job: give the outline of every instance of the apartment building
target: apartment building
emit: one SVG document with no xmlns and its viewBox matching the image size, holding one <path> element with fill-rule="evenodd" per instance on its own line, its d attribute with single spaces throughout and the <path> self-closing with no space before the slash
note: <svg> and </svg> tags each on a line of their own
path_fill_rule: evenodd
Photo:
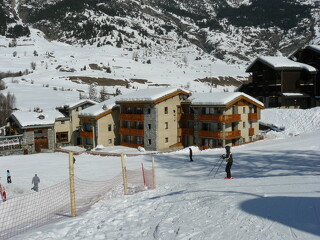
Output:
<svg viewBox="0 0 320 240">
<path fill-rule="evenodd" d="M 95 148 L 99 145 L 106 146 L 120 145 L 119 123 L 119 106 L 115 102 L 119 97 L 114 97 L 110 99 L 85 109 L 79 112 L 80 125 L 81 125 L 79 134 L 81 139 L 81 145 L 89 149 Z"/>
<path fill-rule="evenodd" d="M 124 146 L 133 147 L 141 146 L 148 150 L 158 151 L 172 148 L 182 146 L 181 137 L 178 127 L 178 117 L 180 113 L 181 106 L 181 102 L 185 100 L 189 95 L 188 91 L 179 88 L 169 87 L 163 87 L 159 88 L 152 88 L 140 90 L 135 92 L 120 96 L 116 101 L 120 108 L 119 121 L 120 119 L 120 144 Z"/>
<path fill-rule="evenodd" d="M 311 65 L 291 60 L 285 57 L 279 57 L 265 56 L 256 58 L 247 68 L 246 72 L 250 73 L 251 83 L 243 85 L 237 90 L 248 94 L 263 102 L 266 107 L 299 108 L 308 108 L 316 106 L 317 104 L 316 100 L 318 95 L 317 84 L 317 69 Z"/>
<path fill-rule="evenodd" d="M 260 139 L 261 137 L 259 133 L 259 120 L 261 117 L 261 109 L 265 109 L 263 103 L 246 94 L 238 92 L 221 92 L 219 93 L 195 93 L 193 94 L 181 104 L 180 129 L 182 137 L 182 142 L 184 147 L 195 145 L 205 148 L 213 147 L 223 147 L 227 145 L 233 146 L 254 141 Z"/>
</svg>

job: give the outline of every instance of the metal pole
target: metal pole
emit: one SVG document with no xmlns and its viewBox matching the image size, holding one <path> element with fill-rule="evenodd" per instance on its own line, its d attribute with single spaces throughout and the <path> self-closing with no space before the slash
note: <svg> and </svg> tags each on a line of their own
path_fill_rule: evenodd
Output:
<svg viewBox="0 0 320 240">
<path fill-rule="evenodd" d="M 222 163 L 224 159 L 225 158 L 221 158 L 221 161 L 219 166 L 217 170 L 214 175 L 214 177 L 215 177 L 220 168 Z"/>
<path fill-rule="evenodd" d="M 74 170 L 73 157 L 73 153 L 71 152 L 69 152 L 69 173 L 70 185 L 70 189 L 71 207 L 71 216 L 74 217 L 76 216 L 76 209 L 75 196 L 75 192 L 74 175 Z"/>
<path fill-rule="evenodd" d="M 143 178 L 144 186 L 146 186 L 146 180 L 145 176 L 144 167 L 143 163 L 141 163 L 142 168 L 142 172 Z"/>
<path fill-rule="evenodd" d="M 154 157 L 152 157 L 152 166 L 153 180 L 153 186 L 154 190 L 156 187 L 156 183 L 155 170 L 155 166 Z"/>
<path fill-rule="evenodd" d="M 123 178 L 124 194 L 127 195 L 128 195 L 128 186 L 127 181 L 126 168 L 125 164 L 124 153 L 121 153 L 121 157 L 122 171 Z"/>
</svg>

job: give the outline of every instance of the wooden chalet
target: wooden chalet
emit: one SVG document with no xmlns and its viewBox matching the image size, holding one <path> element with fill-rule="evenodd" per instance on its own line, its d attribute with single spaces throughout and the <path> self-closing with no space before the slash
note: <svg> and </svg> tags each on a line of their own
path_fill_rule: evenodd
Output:
<svg viewBox="0 0 320 240">
<path fill-rule="evenodd" d="M 296 62 L 284 57 L 257 57 L 248 67 L 246 71 L 250 73 L 251 83 L 240 86 L 238 90 L 252 96 L 260 101 L 264 103 L 265 107 L 270 108 L 274 107 L 293 108 L 309 108 L 317 105 L 316 97 L 317 98 L 316 85 L 317 87 L 317 69 L 310 65 L 298 62 Z"/>
</svg>

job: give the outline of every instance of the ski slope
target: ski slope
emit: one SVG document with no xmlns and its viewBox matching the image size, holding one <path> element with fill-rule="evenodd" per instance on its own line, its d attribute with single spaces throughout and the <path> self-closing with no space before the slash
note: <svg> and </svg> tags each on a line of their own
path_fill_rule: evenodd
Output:
<svg viewBox="0 0 320 240">
<path fill-rule="evenodd" d="M 304 239 L 313 240 L 320 239 L 320 207 L 319 203 L 320 165 L 320 126 L 313 126 L 313 132 L 302 133 L 300 128 L 296 129 L 301 134 L 293 136 L 290 134 L 270 132 L 265 140 L 232 148 L 234 163 L 232 170 L 233 180 L 224 180 L 224 162 L 219 170 L 214 169 L 209 177 L 208 174 L 213 167 L 219 165 L 219 156 L 224 153 L 224 149 L 216 149 L 201 151 L 194 148 L 194 162 L 190 163 L 188 157 L 188 149 L 173 153 L 155 155 L 156 163 L 157 189 L 126 196 L 119 195 L 112 199 L 108 196 L 94 205 L 86 212 L 74 218 L 66 218 L 60 222 L 42 227 L 12 238 L 16 240 L 20 239 L 35 240 L 49 239 L 53 240 L 96 239 L 192 239 L 201 240 L 218 239 L 240 240 L 261 239 Z M 35 172 L 41 177 L 40 189 L 53 185 L 68 177 L 68 156 L 63 153 L 44 153 L 31 155 L 0 157 L 1 178 L 4 179 L 5 170 L 10 169 L 13 181 L 11 185 L 6 184 L 8 197 L 30 193 L 31 179 Z M 120 157 L 105 157 L 82 154 L 77 157 L 75 173 L 77 177 L 90 180 L 101 180 L 110 179 L 121 171 Z M 152 164 L 150 154 L 126 158 L 128 169 L 138 168 L 142 161 L 147 168 Z M 285 113 L 280 116 L 285 118 Z"/>
</svg>

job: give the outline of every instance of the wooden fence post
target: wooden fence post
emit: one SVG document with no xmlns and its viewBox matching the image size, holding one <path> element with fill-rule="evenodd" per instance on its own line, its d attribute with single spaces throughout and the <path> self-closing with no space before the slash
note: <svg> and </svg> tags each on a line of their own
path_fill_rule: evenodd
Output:
<svg viewBox="0 0 320 240">
<path fill-rule="evenodd" d="M 127 179 L 126 168 L 125 164 L 124 153 L 121 153 L 121 157 L 122 171 L 123 178 L 124 192 L 125 195 L 128 195 L 128 188 Z"/>
<path fill-rule="evenodd" d="M 74 170 L 73 153 L 71 152 L 69 152 L 69 173 L 70 185 L 70 189 L 71 207 L 71 216 L 74 217 L 76 216 L 76 209 L 75 196 L 75 192 L 74 175 Z"/>
</svg>

